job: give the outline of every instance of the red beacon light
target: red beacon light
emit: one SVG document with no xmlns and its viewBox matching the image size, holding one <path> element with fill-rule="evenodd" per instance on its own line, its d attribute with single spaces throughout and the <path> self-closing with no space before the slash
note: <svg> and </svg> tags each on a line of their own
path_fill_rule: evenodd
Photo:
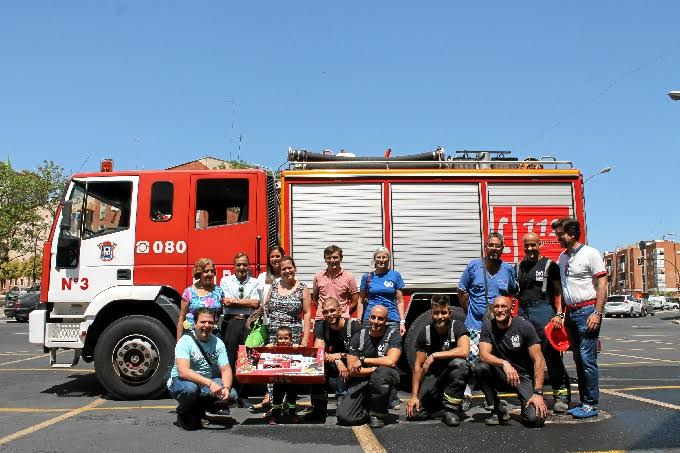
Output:
<svg viewBox="0 0 680 453">
<path fill-rule="evenodd" d="M 112 172 L 113 170 L 113 159 L 108 158 L 102 159 L 100 165 L 100 171 L 103 172 Z"/>
</svg>

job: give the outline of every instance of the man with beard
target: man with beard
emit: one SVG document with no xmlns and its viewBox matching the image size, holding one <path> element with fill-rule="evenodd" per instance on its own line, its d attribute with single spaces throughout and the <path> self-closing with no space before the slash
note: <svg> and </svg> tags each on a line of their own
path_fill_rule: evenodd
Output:
<svg viewBox="0 0 680 453">
<path fill-rule="evenodd" d="M 469 366 L 466 360 L 469 353 L 469 333 L 462 322 L 452 319 L 448 295 L 433 295 L 431 303 L 432 321 L 421 330 L 416 340 L 416 358 L 412 375 L 412 395 L 407 405 L 406 413 L 410 420 L 425 420 L 433 417 L 444 408 L 442 420 L 447 426 L 458 426 L 460 422 L 460 411 L 469 372 Z"/>
<path fill-rule="evenodd" d="M 582 228 L 577 220 L 567 218 L 554 222 L 552 226 L 561 246 L 565 248 L 558 259 L 566 313 L 565 324 L 572 347 L 573 357 L 576 367 L 581 405 L 567 411 L 572 417 L 580 419 L 598 416 L 599 388 L 599 371 L 597 361 L 597 347 L 607 289 L 606 269 L 599 252 L 595 249 L 579 242 Z"/>
<path fill-rule="evenodd" d="M 545 328 L 548 323 L 553 322 L 556 328 L 561 328 L 563 320 L 561 287 L 558 264 L 540 254 L 540 237 L 535 233 L 531 232 L 524 235 L 523 240 L 525 257 L 516 267 L 519 290 L 520 315 L 532 323 L 541 342 L 543 355 L 546 362 L 555 403 L 553 409 L 554 413 L 564 413 L 569 409 L 568 405 L 570 398 L 570 382 L 560 352 L 554 349 L 546 337 Z"/>
<path fill-rule="evenodd" d="M 313 283 L 312 300 L 316 305 L 315 326 L 322 323 L 324 319 L 322 312 L 322 304 L 328 298 L 333 298 L 338 301 L 341 309 L 341 317 L 348 319 L 351 317 L 351 313 L 355 311 L 358 303 L 359 293 L 354 275 L 341 267 L 343 256 L 342 249 L 336 245 L 329 245 L 324 251 L 324 259 L 327 265 L 327 269 L 319 272 L 314 276 Z"/>
<path fill-rule="evenodd" d="M 474 366 L 474 373 L 486 399 L 493 404 L 492 416 L 484 421 L 488 425 L 496 425 L 508 422 L 509 416 L 505 407 L 501 405 L 497 390 L 515 392 L 520 399 L 522 423 L 530 427 L 542 427 L 545 421 L 547 410 L 543 397 L 544 365 L 540 341 L 531 323 L 521 318 L 511 318 L 512 303 L 509 297 L 499 296 L 494 301 L 492 306 L 493 318 L 485 321 L 480 337 L 479 349 L 481 362 Z"/>
<path fill-rule="evenodd" d="M 493 300 L 500 295 L 510 295 L 516 293 L 517 289 L 514 267 L 501 260 L 504 247 L 503 235 L 493 232 L 488 235 L 485 246 L 485 258 L 474 259 L 467 266 L 460 278 L 458 286 L 458 298 L 462 308 L 468 313 L 464 323 L 470 334 L 470 353 L 468 357 L 468 361 L 472 366 L 479 361 L 479 336 L 484 318 Z M 469 386 L 466 390 L 466 401 L 463 406 L 463 410 L 468 410 L 471 405 L 470 395 L 471 391 Z"/>
<path fill-rule="evenodd" d="M 312 409 L 304 418 L 305 422 L 324 423 L 327 416 L 327 402 L 329 389 L 335 393 L 338 406 L 347 393 L 347 382 L 349 378 L 349 369 L 347 365 L 347 356 L 352 336 L 362 329 L 361 323 L 354 319 L 347 319 L 342 316 L 342 311 L 338 300 L 332 297 L 328 297 L 323 301 L 321 310 L 325 319 L 320 323 L 315 323 L 314 338 L 315 336 L 314 348 L 324 348 L 325 354 L 325 384 L 313 385 L 310 392 Z"/>
<path fill-rule="evenodd" d="M 391 392 L 399 384 L 399 375 L 395 367 L 401 354 L 401 338 L 398 329 L 387 328 L 388 309 L 381 305 L 372 307 L 369 318 L 370 326 L 363 328 L 354 334 L 351 340 L 347 359 L 350 379 L 348 386 L 347 397 L 342 400 L 338 406 L 336 414 L 339 423 L 346 425 L 360 425 L 368 420 L 370 428 L 380 428 L 384 426 L 384 418 L 388 413 L 388 409 Z"/>
</svg>

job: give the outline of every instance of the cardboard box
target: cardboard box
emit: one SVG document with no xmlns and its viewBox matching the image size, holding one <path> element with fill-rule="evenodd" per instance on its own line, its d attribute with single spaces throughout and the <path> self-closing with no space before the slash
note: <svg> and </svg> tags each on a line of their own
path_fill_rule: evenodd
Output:
<svg viewBox="0 0 680 453">
<path fill-rule="evenodd" d="M 236 376 L 241 383 L 281 383 L 304 384 L 319 384 L 325 382 L 324 369 L 324 348 L 304 347 L 295 348 L 290 346 L 248 348 L 240 344 L 236 364 Z"/>
</svg>

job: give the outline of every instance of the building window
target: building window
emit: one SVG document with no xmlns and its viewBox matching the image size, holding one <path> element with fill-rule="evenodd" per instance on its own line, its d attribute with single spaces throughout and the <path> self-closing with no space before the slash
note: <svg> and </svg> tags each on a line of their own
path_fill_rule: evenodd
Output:
<svg viewBox="0 0 680 453">
<path fill-rule="evenodd" d="M 170 182 L 162 181 L 153 183 L 151 190 L 150 215 L 152 221 L 157 222 L 164 222 L 168 221 L 172 218 L 173 210 L 174 185 Z"/>
</svg>

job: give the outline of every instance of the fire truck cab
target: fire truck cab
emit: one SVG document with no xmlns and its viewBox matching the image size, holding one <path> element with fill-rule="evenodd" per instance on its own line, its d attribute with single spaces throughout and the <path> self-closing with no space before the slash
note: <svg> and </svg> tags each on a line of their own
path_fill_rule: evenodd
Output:
<svg viewBox="0 0 680 453">
<path fill-rule="evenodd" d="M 30 313 L 29 340 L 49 349 L 52 366 L 73 366 L 80 358 L 93 363 L 102 387 L 119 399 L 149 398 L 162 393 L 173 360 L 175 331 L 182 291 L 193 282 L 193 264 L 199 257 L 209 257 L 215 261 L 218 280 L 233 271 L 233 258 L 237 252 L 247 252 L 255 276 L 266 269 L 268 247 L 280 243 L 296 260 L 299 278 L 310 285 L 315 272 L 324 268 L 323 248 L 335 243 L 344 250 L 343 267 L 359 278 L 371 270 L 370 261 L 374 249 L 384 245 L 392 251 L 393 267 L 401 273 L 406 283 L 407 325 L 413 331 L 427 320 L 431 293 L 449 293 L 454 304 L 459 276 L 470 260 L 482 256 L 484 237 L 493 230 L 505 236 L 504 260 L 515 263 L 522 258 L 521 237 L 530 230 L 540 235 L 543 254 L 555 258 L 560 250 L 550 225 L 553 219 L 572 216 L 584 223 L 584 206 L 581 174 L 570 163 L 551 160 L 521 161 L 502 155 L 479 151 L 450 158 L 440 148 L 433 152 L 394 158 L 362 158 L 324 155 L 289 149 L 289 169 L 282 172 L 277 182 L 272 173 L 261 169 L 110 172 L 76 174 L 71 178 L 44 249 L 41 297 L 47 308 Z M 74 350 L 72 362 L 57 363 L 59 349 Z M 415 337 L 407 333 L 405 345 L 408 356 Z"/>
</svg>

